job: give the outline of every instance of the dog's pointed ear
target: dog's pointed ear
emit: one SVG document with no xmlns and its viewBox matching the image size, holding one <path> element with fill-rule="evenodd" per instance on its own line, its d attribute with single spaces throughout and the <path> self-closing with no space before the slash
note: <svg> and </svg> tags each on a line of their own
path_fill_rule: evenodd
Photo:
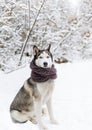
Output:
<svg viewBox="0 0 92 130">
<path fill-rule="evenodd" d="M 35 56 L 37 54 L 39 50 L 37 46 L 34 45 L 33 48 L 33 52 Z"/>
<path fill-rule="evenodd" d="M 51 45 L 50 43 L 47 49 L 47 51 L 51 52 L 50 51 Z"/>
</svg>

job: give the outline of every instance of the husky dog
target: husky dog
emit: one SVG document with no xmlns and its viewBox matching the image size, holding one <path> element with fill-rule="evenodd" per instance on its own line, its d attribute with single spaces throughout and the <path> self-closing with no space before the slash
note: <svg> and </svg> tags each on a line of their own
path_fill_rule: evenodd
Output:
<svg viewBox="0 0 92 130">
<path fill-rule="evenodd" d="M 54 67 L 53 62 L 53 58 L 51 53 L 50 50 L 51 45 L 49 45 L 49 46 L 47 49 L 43 50 L 39 50 L 37 46 L 35 46 L 33 47 L 34 57 L 32 62 L 30 66 L 32 70 L 31 75 L 31 77 L 26 80 L 21 88 L 15 97 L 10 107 L 10 114 L 13 121 L 19 123 L 24 123 L 29 120 L 33 123 L 38 123 L 40 130 L 46 130 L 46 128 L 42 121 L 41 116 L 42 118 L 42 108 L 43 104 L 46 104 L 48 111 L 50 119 L 52 123 L 56 123 L 56 121 L 53 115 L 52 104 L 52 94 L 54 87 L 54 80 L 56 77 L 56 70 Z"/>
</svg>

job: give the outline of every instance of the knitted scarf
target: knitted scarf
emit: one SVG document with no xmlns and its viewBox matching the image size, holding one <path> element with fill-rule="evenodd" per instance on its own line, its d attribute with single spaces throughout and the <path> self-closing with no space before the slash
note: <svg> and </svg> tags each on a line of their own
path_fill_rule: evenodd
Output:
<svg viewBox="0 0 92 130">
<path fill-rule="evenodd" d="M 38 67 L 33 60 L 30 65 L 30 67 L 32 70 L 31 75 L 31 79 L 36 82 L 44 82 L 50 79 L 56 79 L 57 77 L 56 73 L 56 69 L 55 69 L 53 64 L 51 68 L 46 68 Z"/>
</svg>

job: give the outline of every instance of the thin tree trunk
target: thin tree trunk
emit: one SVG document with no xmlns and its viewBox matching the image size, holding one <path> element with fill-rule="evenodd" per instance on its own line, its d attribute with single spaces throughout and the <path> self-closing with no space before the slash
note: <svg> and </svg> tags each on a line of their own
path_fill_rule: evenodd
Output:
<svg viewBox="0 0 92 130">
<path fill-rule="evenodd" d="M 21 55 L 19 61 L 19 65 L 20 65 L 23 55 L 24 52 L 28 41 L 31 34 L 36 23 L 38 17 L 40 13 L 42 8 L 44 5 L 46 0 L 43 0 L 42 4 L 41 5 L 39 10 L 38 11 L 37 15 L 31 28 L 28 33 L 27 37 L 24 44 L 22 48 Z"/>
<path fill-rule="evenodd" d="M 27 10 L 25 8 L 25 16 L 24 23 L 25 21 L 24 25 L 26 29 L 27 24 L 27 20 L 26 16 Z M 27 0 L 26 0 L 25 4 L 26 4 L 27 7 Z"/>
<path fill-rule="evenodd" d="M 28 20 L 29 24 L 29 30 L 30 28 L 30 0 L 28 0 L 28 4 L 29 12 Z"/>
</svg>

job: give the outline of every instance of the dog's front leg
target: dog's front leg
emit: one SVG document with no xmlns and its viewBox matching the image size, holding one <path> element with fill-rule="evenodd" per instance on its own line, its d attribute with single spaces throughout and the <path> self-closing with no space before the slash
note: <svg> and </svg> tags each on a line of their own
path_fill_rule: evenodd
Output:
<svg viewBox="0 0 92 130">
<path fill-rule="evenodd" d="M 36 101 L 35 104 L 36 117 L 36 119 L 38 123 L 40 130 L 47 130 L 47 129 L 43 123 L 42 120 L 42 102 L 40 101 Z"/>
<path fill-rule="evenodd" d="M 51 122 L 51 123 L 58 124 L 58 123 L 55 119 L 53 113 L 52 105 L 52 101 L 51 98 L 47 101 L 47 107 L 49 115 Z"/>
</svg>

